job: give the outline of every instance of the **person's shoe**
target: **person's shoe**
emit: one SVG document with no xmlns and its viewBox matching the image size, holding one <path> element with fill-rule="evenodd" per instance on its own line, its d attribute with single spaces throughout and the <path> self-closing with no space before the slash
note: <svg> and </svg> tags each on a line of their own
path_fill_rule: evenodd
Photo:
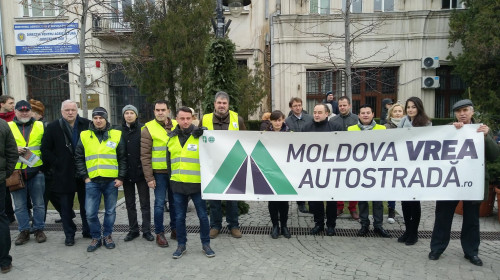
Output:
<svg viewBox="0 0 500 280">
<path fill-rule="evenodd" d="M 390 238 L 391 236 L 386 230 L 381 227 L 376 227 L 375 229 L 374 227 L 374 232 L 385 238 Z"/>
<path fill-rule="evenodd" d="M 281 228 L 281 234 L 286 238 L 291 238 L 291 234 L 288 228 L 289 227 L 283 226 Z"/>
<path fill-rule="evenodd" d="M 90 233 L 84 232 L 82 233 L 82 237 L 88 239 L 92 239 L 92 237 Z"/>
<path fill-rule="evenodd" d="M 360 218 L 358 213 L 356 212 L 358 211 L 350 211 L 350 216 L 351 214 L 352 219 L 357 220 L 361 219 Z"/>
<path fill-rule="evenodd" d="M 357 235 L 360 236 L 365 236 L 369 231 L 369 230 L 367 226 L 362 226 L 360 230 L 358 230 Z"/>
<path fill-rule="evenodd" d="M 395 209 L 391 208 L 389 208 L 388 211 L 388 220 L 387 220 L 389 224 L 391 224 L 395 223 Z"/>
<path fill-rule="evenodd" d="M 179 245 L 174 253 L 173 252 L 172 258 L 174 259 L 178 259 L 182 257 L 182 256 L 186 251 L 186 246 L 184 245 Z"/>
<path fill-rule="evenodd" d="M 242 236 L 242 234 L 239 228 L 232 228 L 231 230 L 231 234 L 233 238 L 241 238 Z"/>
<path fill-rule="evenodd" d="M 215 257 L 215 253 L 211 248 L 209 245 L 203 245 L 202 248 L 203 251 L 208 258 L 210 258 Z"/>
<path fill-rule="evenodd" d="M 280 230 L 278 225 L 273 225 L 272 229 L 271 236 L 273 239 L 278 239 L 280 231 Z"/>
<path fill-rule="evenodd" d="M 146 232 L 144 233 L 143 234 L 143 238 L 147 240 L 148 241 L 154 241 L 155 238 L 154 237 L 150 232 Z"/>
<path fill-rule="evenodd" d="M 15 241 L 15 245 L 22 245 L 26 243 L 30 240 L 30 235 L 29 230 L 25 230 L 21 232 L 20 233 L 17 237 Z"/>
<path fill-rule="evenodd" d="M 115 244 L 113 240 L 112 241 L 112 237 L 113 236 L 109 235 L 103 238 L 103 242 L 106 248 L 109 249 L 113 249 L 115 248 Z"/>
<path fill-rule="evenodd" d="M 317 225 L 311 229 L 310 234 L 313 235 L 317 235 L 322 232 L 324 231 L 324 227 Z"/>
<path fill-rule="evenodd" d="M 76 243 L 75 242 L 74 236 L 67 236 L 65 239 L 65 243 L 64 241 L 65 246 L 72 246 Z"/>
<path fill-rule="evenodd" d="M 88 247 L 87 248 L 87 252 L 93 252 L 99 248 L 100 246 L 101 248 L 102 242 L 101 244 L 101 239 L 92 239 L 92 240 Z"/>
<path fill-rule="evenodd" d="M 160 232 L 162 233 L 156 234 L 156 242 L 158 246 L 164 248 L 169 246 L 168 242 L 164 234 L 164 232 Z"/>
<path fill-rule="evenodd" d="M 43 230 L 36 230 L 34 233 L 35 239 L 37 243 L 42 243 L 46 241 L 47 239 L 46 235 L 44 234 Z"/>
<path fill-rule="evenodd" d="M 0 268 L 2 274 L 4 274 L 10 272 L 12 268 L 12 263 L 7 266 L 3 267 Z"/>
<path fill-rule="evenodd" d="M 304 213 L 309 213 L 309 212 L 306 207 L 305 204 L 300 204 L 299 206 L 298 204 L 298 208 L 299 212 Z"/>
<path fill-rule="evenodd" d="M 400 237 L 396 240 L 401 243 L 405 243 L 407 240 L 409 236 L 408 232 L 406 230 L 401 237 L 400 235 Z"/>
<path fill-rule="evenodd" d="M 335 228 L 333 227 L 327 227 L 327 228 L 326 232 L 327 236 L 335 236 L 336 234 Z"/>
<path fill-rule="evenodd" d="M 131 241 L 140 236 L 139 232 L 128 232 L 128 233 L 124 239 L 125 242 Z"/>
<path fill-rule="evenodd" d="M 62 219 L 60 217 L 59 219 L 55 219 L 54 222 L 57 223 L 62 223 Z"/>
<path fill-rule="evenodd" d="M 343 209 L 337 209 L 337 217 L 343 214 Z"/>
<path fill-rule="evenodd" d="M 464 258 L 468 259 L 471 263 L 477 266 L 482 266 L 483 264 L 482 260 L 476 255 L 477 256 L 474 256 L 464 255 Z"/>
<path fill-rule="evenodd" d="M 415 237 L 408 237 L 406 241 L 405 240 L 405 245 L 410 246 L 416 244 L 418 241 L 418 236 L 413 236 Z"/>
<path fill-rule="evenodd" d="M 170 239 L 175 240 L 177 239 L 177 236 L 176 229 L 173 229 L 171 230 Z"/>
<path fill-rule="evenodd" d="M 211 228 L 209 234 L 210 239 L 214 239 L 219 235 L 220 231 L 219 229 Z"/>
<path fill-rule="evenodd" d="M 431 251 L 428 255 L 429 260 L 437 260 L 439 259 L 441 254 L 434 251 Z"/>
</svg>

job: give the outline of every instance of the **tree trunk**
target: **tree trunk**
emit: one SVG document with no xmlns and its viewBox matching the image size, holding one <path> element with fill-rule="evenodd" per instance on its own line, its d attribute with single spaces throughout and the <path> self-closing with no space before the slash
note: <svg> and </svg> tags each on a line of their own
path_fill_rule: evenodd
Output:
<svg viewBox="0 0 500 280">
<path fill-rule="evenodd" d="M 79 48 L 80 60 L 80 75 L 79 79 L 81 92 L 81 108 L 83 112 L 83 117 L 88 118 L 87 94 L 86 93 L 86 81 L 85 58 L 86 50 L 85 46 L 86 24 L 88 10 L 88 6 L 89 0 L 82 0 L 82 8 L 83 8 L 81 17 L 80 36 Z"/>
<path fill-rule="evenodd" d="M 352 102 L 352 77 L 351 66 L 352 68 L 351 62 L 350 29 L 350 14 L 351 0 L 346 0 L 345 22 L 345 71 L 346 79 L 345 90 L 345 94 Z"/>
</svg>

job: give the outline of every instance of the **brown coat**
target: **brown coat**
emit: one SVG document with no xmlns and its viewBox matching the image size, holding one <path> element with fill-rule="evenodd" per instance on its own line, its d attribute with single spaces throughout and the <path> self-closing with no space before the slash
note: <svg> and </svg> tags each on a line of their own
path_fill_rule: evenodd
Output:
<svg viewBox="0 0 500 280">
<path fill-rule="evenodd" d="M 147 182 L 154 181 L 154 173 L 168 173 L 168 169 L 163 169 L 159 170 L 159 169 L 153 171 L 152 166 L 152 152 L 153 140 L 151 135 L 146 126 L 145 125 L 141 132 L 141 161 L 145 178 Z M 164 127 L 167 132 L 171 130 L 172 126 L 172 122 L 170 118 L 167 118 L 166 124 L 159 122 L 157 122 Z"/>
</svg>

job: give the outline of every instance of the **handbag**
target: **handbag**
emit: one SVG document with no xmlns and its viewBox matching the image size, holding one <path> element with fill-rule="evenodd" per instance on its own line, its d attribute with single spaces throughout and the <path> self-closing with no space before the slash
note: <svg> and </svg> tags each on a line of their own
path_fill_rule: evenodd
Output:
<svg viewBox="0 0 500 280">
<path fill-rule="evenodd" d="M 25 187 L 24 180 L 23 181 L 21 170 L 16 169 L 9 178 L 6 179 L 6 185 L 9 189 L 10 192 L 12 192 L 16 191 Z"/>
</svg>

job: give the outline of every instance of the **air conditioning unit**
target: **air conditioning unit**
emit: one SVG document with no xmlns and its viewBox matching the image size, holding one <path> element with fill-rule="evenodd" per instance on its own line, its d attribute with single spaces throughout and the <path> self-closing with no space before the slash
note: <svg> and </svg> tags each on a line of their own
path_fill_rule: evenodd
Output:
<svg viewBox="0 0 500 280">
<path fill-rule="evenodd" d="M 427 69 L 434 69 L 440 67 L 439 58 L 438 56 L 431 57 L 433 56 L 429 56 L 427 57 L 423 57 L 421 62 L 422 66 L 422 68 Z"/>
<path fill-rule="evenodd" d="M 425 76 L 423 77 L 422 78 L 422 88 L 427 89 L 432 89 L 439 88 L 440 86 L 439 80 L 439 76 Z"/>
</svg>

